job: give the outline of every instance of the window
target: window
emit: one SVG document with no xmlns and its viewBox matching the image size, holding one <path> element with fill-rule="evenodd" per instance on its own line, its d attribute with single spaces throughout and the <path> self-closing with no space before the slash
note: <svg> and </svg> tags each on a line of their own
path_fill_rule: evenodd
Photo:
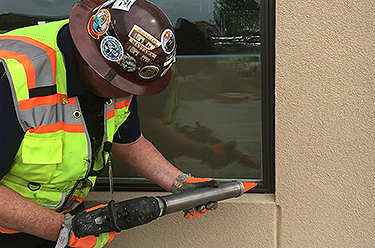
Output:
<svg viewBox="0 0 375 248">
<path fill-rule="evenodd" d="M 155 96 L 139 96 L 138 100 L 142 132 L 172 163 L 183 171 L 195 176 L 212 177 L 223 181 L 237 179 L 259 182 L 259 187 L 253 192 L 273 192 L 273 141 L 274 137 L 273 110 L 274 52 L 273 1 L 245 0 L 208 0 L 192 1 L 170 0 L 153 0 L 169 17 L 175 29 L 177 45 L 177 60 L 173 68 L 174 74 L 170 85 L 165 91 Z M 113 158 L 115 181 L 115 188 L 127 190 L 160 190 L 122 165 L 117 159 Z M 232 162 L 225 167 L 211 168 L 204 163 L 207 154 L 201 154 L 202 147 L 227 141 L 235 141 L 236 145 L 231 154 Z M 97 190 L 108 188 L 108 179 L 103 177 L 98 180 Z M 259 167 L 251 166 L 245 154 L 251 154 L 252 158 Z"/>
<path fill-rule="evenodd" d="M 139 96 L 138 101 L 142 132 L 172 163 L 186 173 L 202 177 L 211 177 L 224 181 L 234 179 L 259 182 L 259 186 L 252 192 L 263 192 L 272 193 L 274 189 L 274 110 L 274 0 L 195 0 L 191 1 L 171 0 L 151 0 L 168 15 L 175 29 L 177 48 L 177 60 L 173 68 L 173 77 L 171 83 L 165 91 L 155 96 Z M 36 3 L 5 0 L 0 15 L 0 32 L 19 27 L 66 18 L 75 2 L 71 0 L 53 3 L 45 0 Z M 160 188 L 129 170 L 114 157 L 113 159 L 115 190 L 160 190 Z M 207 148 L 213 145 L 228 150 L 230 161 L 227 166 L 210 167 L 205 162 L 210 157 Z M 108 177 L 104 174 L 98 178 L 96 189 L 105 191 L 108 187 Z"/>
</svg>

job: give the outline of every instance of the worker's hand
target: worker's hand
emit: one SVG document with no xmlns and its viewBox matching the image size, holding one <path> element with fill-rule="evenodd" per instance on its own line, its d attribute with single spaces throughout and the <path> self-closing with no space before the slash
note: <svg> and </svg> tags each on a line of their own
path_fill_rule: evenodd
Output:
<svg viewBox="0 0 375 248">
<path fill-rule="evenodd" d="M 229 164 L 234 162 L 235 158 L 235 152 L 236 142 L 234 141 L 225 141 L 227 142 L 223 142 L 217 143 L 212 145 L 211 150 L 212 150 L 211 154 L 205 162 L 211 169 L 220 169 L 228 165 Z"/>
<path fill-rule="evenodd" d="M 184 212 L 184 218 L 189 219 L 191 219 L 195 217 L 199 217 L 203 214 L 208 212 L 209 210 L 213 210 L 217 209 L 218 205 L 218 202 L 210 202 L 206 204 L 198 206 L 197 207 L 182 211 Z"/>
<path fill-rule="evenodd" d="M 216 180 L 212 180 L 212 178 L 203 178 L 193 177 L 187 174 L 183 173 L 175 179 L 171 188 L 171 193 L 176 194 L 196 189 L 204 187 L 218 187 L 220 183 Z M 184 216 L 186 219 L 190 219 L 194 217 L 200 217 L 204 213 L 208 212 L 210 210 L 215 210 L 219 204 L 216 202 L 210 202 L 206 204 L 198 206 L 192 209 L 184 210 Z"/>
<path fill-rule="evenodd" d="M 244 166 L 252 168 L 260 169 L 261 167 L 261 165 L 255 161 L 253 157 L 249 154 L 243 154 L 245 155 L 241 156 L 239 160 L 238 160 L 241 165 Z"/>
<path fill-rule="evenodd" d="M 98 247 L 98 248 L 102 247 L 112 240 L 119 232 L 114 231 L 106 233 L 101 233 L 97 235 L 90 235 L 82 237 L 77 237 L 73 230 L 73 220 L 74 216 L 69 215 L 71 214 L 66 214 L 65 221 L 61 230 L 57 241 L 56 248 L 85 248 Z M 99 205 L 92 208 L 86 210 L 83 212 L 89 212 L 96 209 L 102 208 L 108 205 Z"/>
</svg>

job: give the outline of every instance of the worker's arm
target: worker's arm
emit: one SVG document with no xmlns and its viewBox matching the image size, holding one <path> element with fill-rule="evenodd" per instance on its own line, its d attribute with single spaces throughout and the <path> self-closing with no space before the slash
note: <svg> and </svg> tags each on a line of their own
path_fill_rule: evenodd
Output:
<svg viewBox="0 0 375 248">
<path fill-rule="evenodd" d="M 65 219 L 64 215 L 58 213 L 50 210 L 32 201 L 25 198 L 11 189 L 3 185 L 0 185 L 0 226 L 9 229 L 31 234 L 52 241 L 56 241 L 63 223 Z"/>
<path fill-rule="evenodd" d="M 131 143 L 113 143 L 112 150 L 113 154 L 122 162 L 125 164 L 136 173 L 148 179 L 157 184 L 166 190 L 170 191 L 173 182 L 182 172 L 174 166 L 160 154 L 160 153 L 154 146 L 154 145 L 141 135 L 137 140 Z"/>
</svg>

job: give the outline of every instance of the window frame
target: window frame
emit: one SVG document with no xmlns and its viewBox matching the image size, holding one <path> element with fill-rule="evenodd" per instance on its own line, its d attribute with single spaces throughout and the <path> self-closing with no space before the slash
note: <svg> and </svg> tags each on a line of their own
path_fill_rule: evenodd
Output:
<svg viewBox="0 0 375 248">
<path fill-rule="evenodd" d="M 261 52 L 261 76 L 262 90 L 261 94 L 262 106 L 262 157 L 263 180 L 258 187 L 266 193 L 275 193 L 275 91 L 274 93 L 275 85 L 275 0 L 261 0 L 261 37 L 262 41 Z"/>
<path fill-rule="evenodd" d="M 275 84 L 275 0 L 260 0 L 261 36 L 261 94 L 262 132 L 262 181 L 258 183 L 258 186 L 250 191 L 250 193 L 275 193 L 275 109 L 275 96 L 274 92 Z M 138 178 L 126 179 L 113 177 L 114 191 L 141 191 L 158 192 L 166 190 L 153 183 L 142 178 Z M 98 177 L 94 191 L 109 191 L 109 186 L 108 177 Z M 219 179 L 219 181 L 227 181 L 224 179 Z"/>
</svg>

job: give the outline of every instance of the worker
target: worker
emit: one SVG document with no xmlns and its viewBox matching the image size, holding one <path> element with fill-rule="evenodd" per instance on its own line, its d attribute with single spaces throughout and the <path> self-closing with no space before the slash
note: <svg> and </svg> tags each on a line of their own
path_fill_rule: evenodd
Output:
<svg viewBox="0 0 375 248">
<path fill-rule="evenodd" d="M 139 129 L 139 118 L 137 112 L 137 95 L 154 95 L 162 91 L 168 86 L 171 76 L 171 67 L 175 60 L 176 45 L 174 32 L 170 22 L 163 12 L 153 4 L 145 0 L 80 0 L 73 8 L 68 19 L 14 30 L 0 36 L 0 153 L 1 157 L 0 172 L 1 183 L 0 188 L 0 243 L 2 248 L 15 247 L 101 247 L 113 239 L 118 232 L 111 232 L 77 238 L 72 229 L 72 219 L 76 213 L 84 210 L 83 201 L 95 184 L 95 179 L 102 171 L 111 166 L 110 157 L 112 153 L 136 173 L 147 178 L 173 194 L 205 186 L 217 187 L 218 183 L 210 178 L 198 178 L 182 172 L 167 161 L 142 134 Z M 199 205 L 200 212 L 186 212 L 186 217 L 197 216 L 209 209 Z M 207 203 L 215 209 L 217 204 Z"/>
</svg>

